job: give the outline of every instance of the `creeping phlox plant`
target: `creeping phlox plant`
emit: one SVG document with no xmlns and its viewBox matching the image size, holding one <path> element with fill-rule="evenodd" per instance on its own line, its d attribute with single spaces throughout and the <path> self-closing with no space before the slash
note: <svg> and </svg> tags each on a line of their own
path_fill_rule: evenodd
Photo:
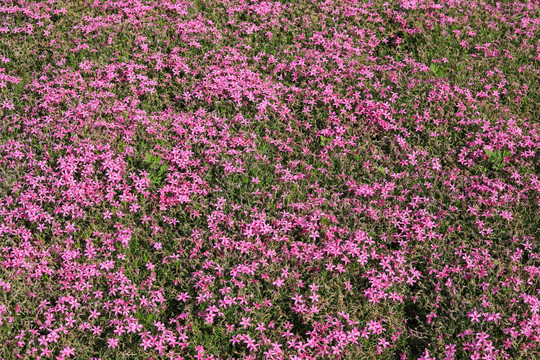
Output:
<svg viewBox="0 0 540 360">
<path fill-rule="evenodd" d="M 4 0 L 0 2 L 0 359 L 187 359 L 208 360 L 363 359 L 540 359 L 540 2 L 476 0 L 296 0 Z"/>
</svg>

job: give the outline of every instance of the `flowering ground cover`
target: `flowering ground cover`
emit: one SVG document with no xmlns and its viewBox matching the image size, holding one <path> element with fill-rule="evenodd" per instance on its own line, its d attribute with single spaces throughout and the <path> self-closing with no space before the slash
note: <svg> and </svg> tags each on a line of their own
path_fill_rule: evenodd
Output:
<svg viewBox="0 0 540 360">
<path fill-rule="evenodd" d="M 252 359 L 540 359 L 540 1 L 383 0 L 271 1 L 227 0 L 65 0 L 30 1 L 2 0 L 0 12 L 0 359 Z"/>
</svg>

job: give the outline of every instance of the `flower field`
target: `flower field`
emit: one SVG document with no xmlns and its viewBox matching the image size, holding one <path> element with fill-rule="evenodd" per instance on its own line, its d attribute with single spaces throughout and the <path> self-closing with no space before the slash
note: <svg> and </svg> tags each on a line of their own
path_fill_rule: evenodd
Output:
<svg viewBox="0 0 540 360">
<path fill-rule="evenodd" d="M 1 0 L 0 5 L 0 359 L 205 360 L 395 359 L 452 360 L 540 359 L 540 1 L 442 0 L 279 0 Z"/>
</svg>

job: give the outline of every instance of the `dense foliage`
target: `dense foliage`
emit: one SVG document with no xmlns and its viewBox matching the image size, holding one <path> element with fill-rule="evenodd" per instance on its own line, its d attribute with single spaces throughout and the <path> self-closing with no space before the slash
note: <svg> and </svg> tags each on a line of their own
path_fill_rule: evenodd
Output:
<svg viewBox="0 0 540 360">
<path fill-rule="evenodd" d="M 533 359 L 540 356 L 540 79 L 540 1 L 398 0 L 257 1 L 243 0 L 65 0 L 29 1 L 1 0 L 0 7 L 0 356 L 5 359 L 416 359 Z"/>
</svg>

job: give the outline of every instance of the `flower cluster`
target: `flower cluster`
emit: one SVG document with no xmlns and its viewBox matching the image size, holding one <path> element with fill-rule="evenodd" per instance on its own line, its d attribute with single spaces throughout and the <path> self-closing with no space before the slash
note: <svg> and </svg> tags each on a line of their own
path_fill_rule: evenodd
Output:
<svg viewBox="0 0 540 360">
<path fill-rule="evenodd" d="M 540 123 L 540 2 L 441 0 L 358 1 L 132 0 L 6 0 L 0 5 L 0 306 L 0 358 L 13 359 L 173 359 L 221 360 L 236 359 L 531 359 L 540 356 Z"/>
</svg>

